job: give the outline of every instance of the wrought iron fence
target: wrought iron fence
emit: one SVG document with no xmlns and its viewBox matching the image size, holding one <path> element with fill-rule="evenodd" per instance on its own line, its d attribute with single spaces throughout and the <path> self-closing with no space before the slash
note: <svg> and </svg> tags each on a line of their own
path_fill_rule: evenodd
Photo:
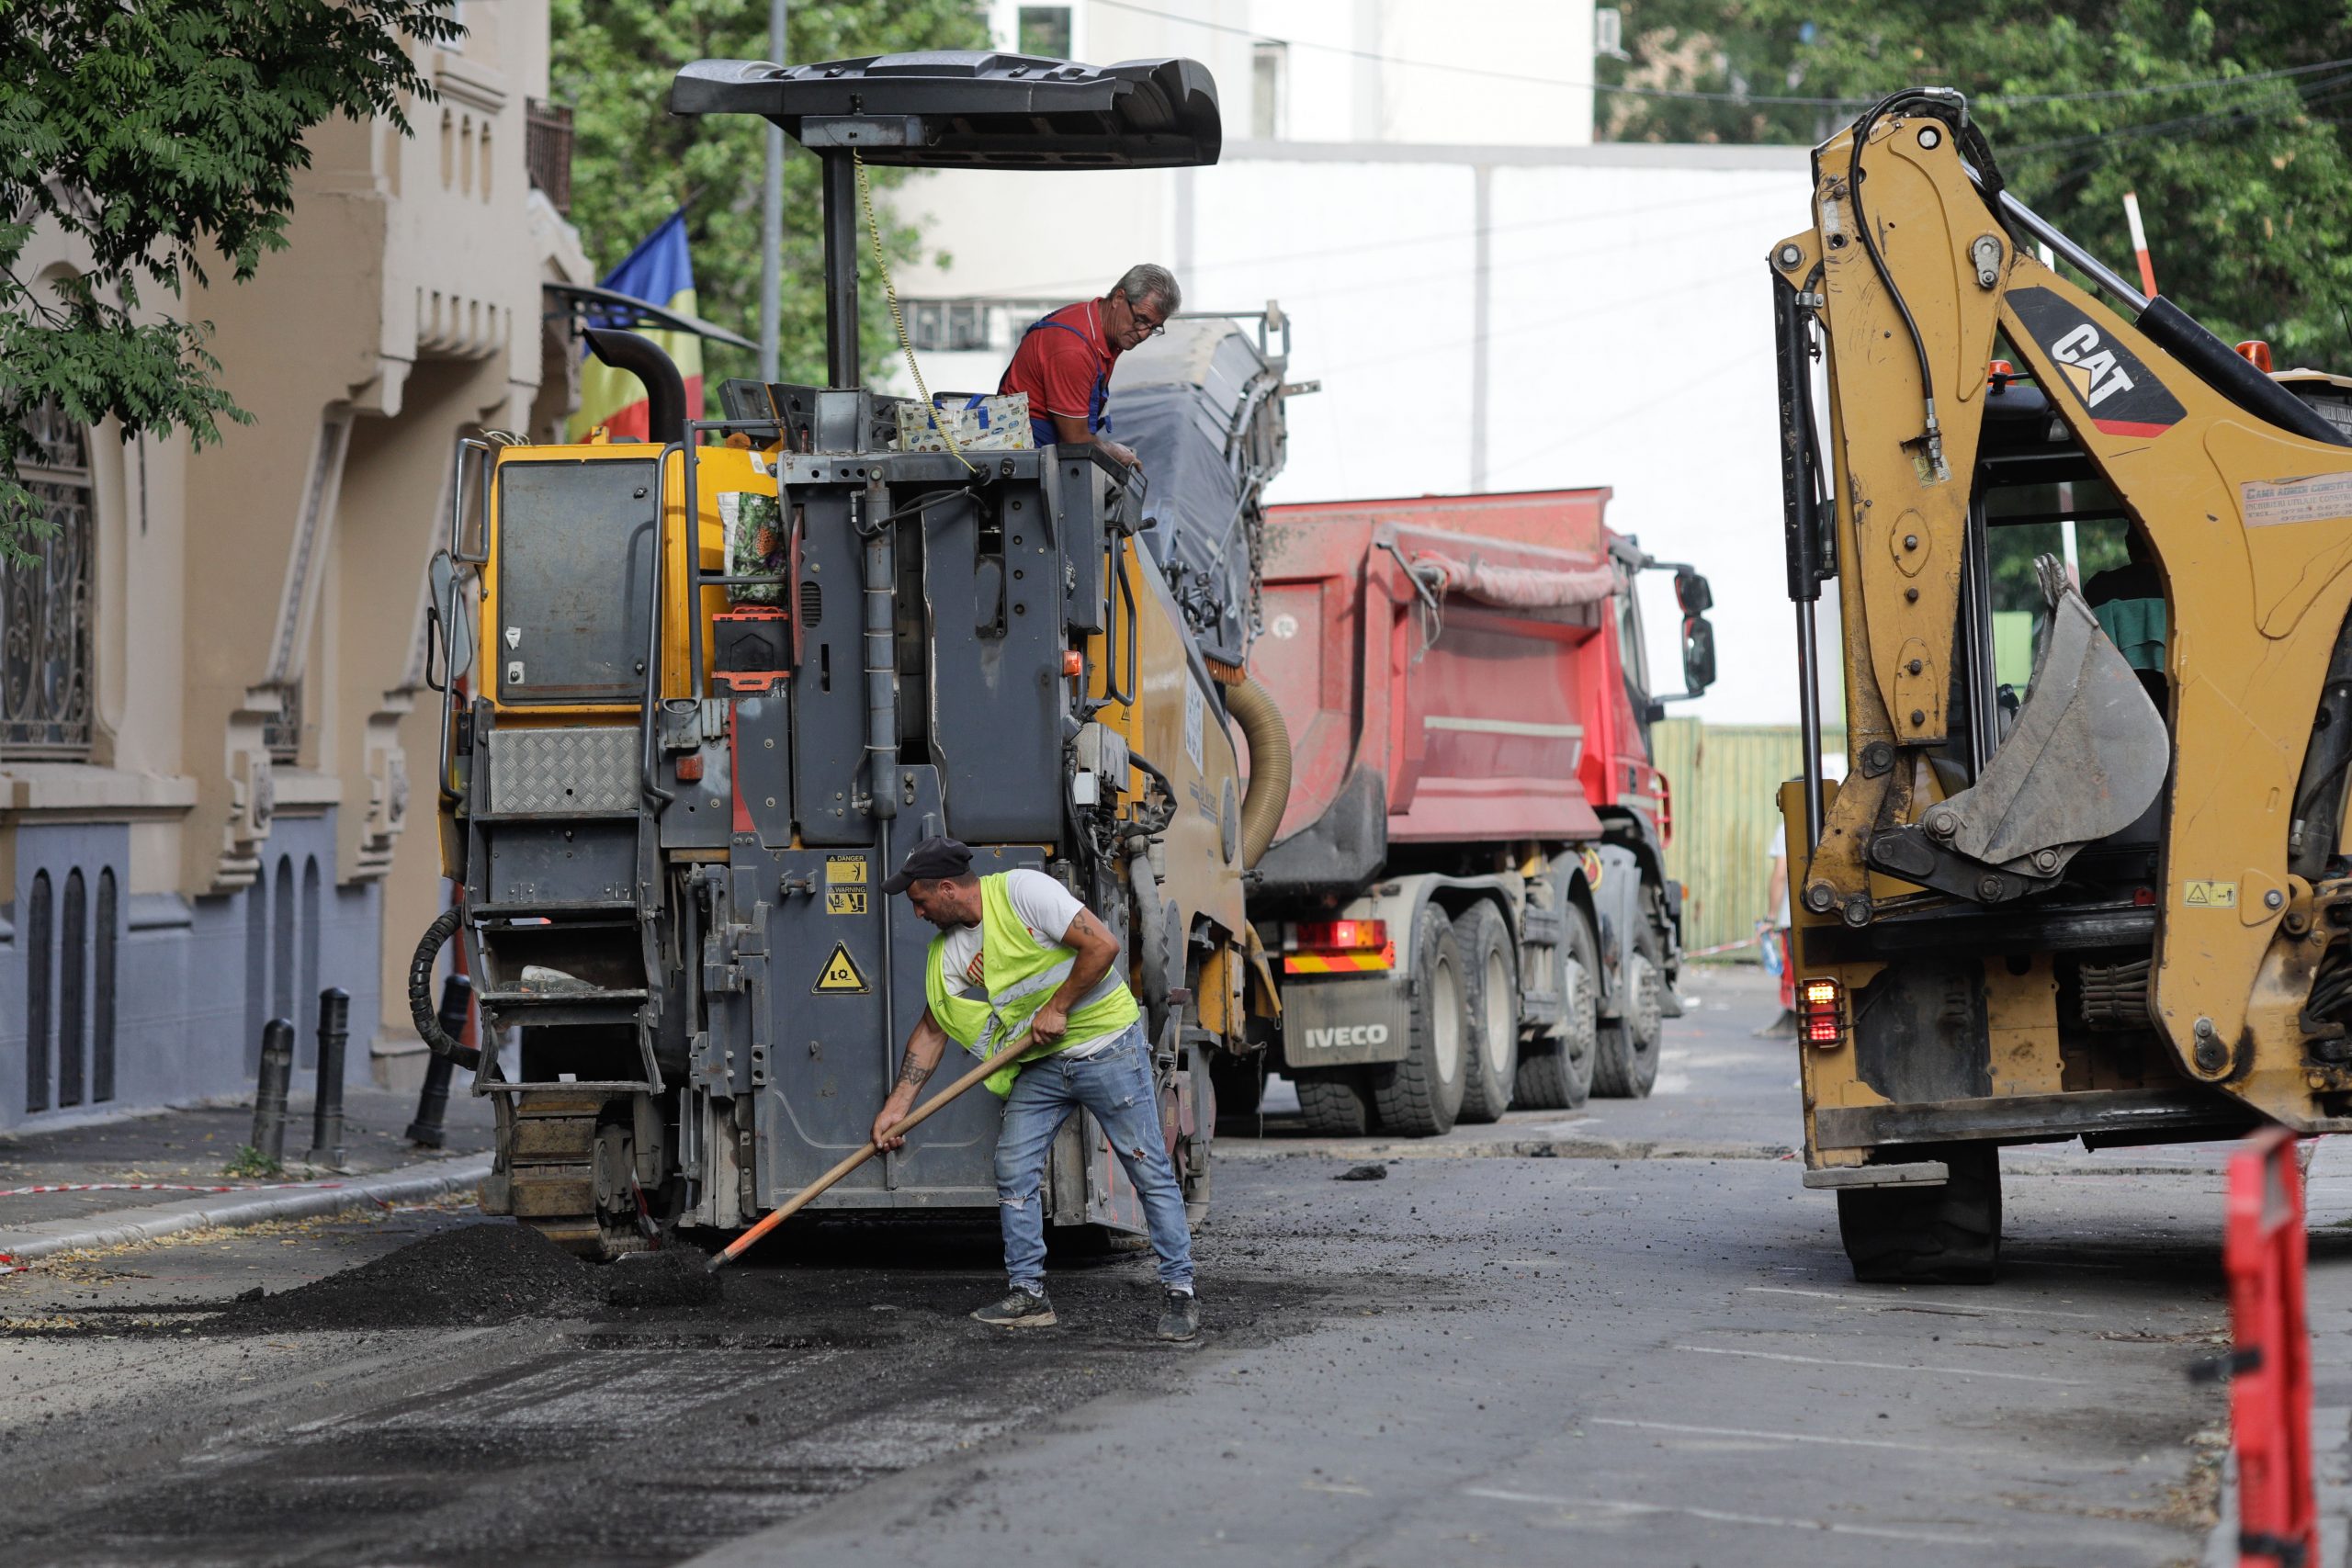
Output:
<svg viewBox="0 0 2352 1568">
<path fill-rule="evenodd" d="M 571 161 L 573 140 L 573 107 L 537 98 L 526 101 L 526 163 L 532 186 L 543 191 L 556 209 L 568 217 L 571 200 Z"/>
</svg>

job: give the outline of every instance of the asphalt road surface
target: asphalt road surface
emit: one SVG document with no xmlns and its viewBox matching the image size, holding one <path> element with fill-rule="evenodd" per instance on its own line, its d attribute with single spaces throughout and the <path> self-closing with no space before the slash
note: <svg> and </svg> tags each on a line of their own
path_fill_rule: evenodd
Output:
<svg viewBox="0 0 2352 1568">
<path fill-rule="evenodd" d="M 1000 1289 L 992 1233 L 840 1225 L 782 1239 L 735 1272 L 717 1305 L 610 1306 L 604 1275 L 547 1272 L 548 1297 L 502 1303 L 474 1277 L 397 1291 L 345 1269 L 394 1268 L 484 1222 L 456 1207 L 160 1243 L 0 1278 L 0 1439 L 11 1563 L 379 1564 L 956 1563 L 1487 1564 L 2159 1564 L 2197 1561 L 2210 1523 L 2223 1396 L 2184 1374 L 2220 1342 L 2220 1184 L 2210 1150 L 2153 1149 L 2134 1162 L 2021 1150 L 2007 1180 L 2008 1271 L 1996 1288 L 1857 1287 L 1836 1245 L 1834 1208 L 1773 1151 L 1793 1141 L 1793 1044 L 1755 1036 L 1770 995 L 1738 975 L 1698 979 L 1653 1100 L 1522 1118 L 1383 1161 L 1385 1180 L 1338 1181 L 1351 1154 L 1269 1126 L 1219 1166 L 1214 1222 L 1199 1236 L 1205 1335 L 1195 1348 L 1154 1343 L 1148 1259 L 1124 1255 L 1057 1269 L 1061 1328 L 1011 1336 L 962 1315 Z M 280 1293 L 319 1279 L 361 1282 L 308 1310 Z M 2346 1233 L 2314 1214 L 2314 1259 L 2342 1256 Z"/>
</svg>

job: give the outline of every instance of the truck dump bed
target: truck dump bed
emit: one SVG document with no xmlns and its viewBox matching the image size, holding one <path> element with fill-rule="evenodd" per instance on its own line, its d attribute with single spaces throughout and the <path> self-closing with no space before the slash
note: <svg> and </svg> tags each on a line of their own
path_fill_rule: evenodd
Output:
<svg viewBox="0 0 2352 1568">
<path fill-rule="evenodd" d="M 1252 651 L 1251 672 L 1271 690 L 1293 733 L 1294 788 L 1276 843 L 1260 867 L 1269 885 L 1287 892 L 1348 886 L 1376 872 L 1391 841 L 1567 840 L 1599 837 L 1595 792 L 1606 791 L 1624 680 L 1611 609 L 1618 581 L 1602 517 L 1609 490 L 1590 490 L 1285 505 L 1269 508 L 1263 558 L 1263 630 Z"/>
</svg>

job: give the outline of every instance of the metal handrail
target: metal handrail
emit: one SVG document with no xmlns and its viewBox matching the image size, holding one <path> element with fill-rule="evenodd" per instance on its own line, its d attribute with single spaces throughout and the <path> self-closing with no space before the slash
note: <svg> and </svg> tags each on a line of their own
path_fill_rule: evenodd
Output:
<svg viewBox="0 0 2352 1568">
<path fill-rule="evenodd" d="M 639 706 L 641 788 L 647 796 L 666 806 L 675 795 L 660 785 L 657 771 L 657 712 L 660 705 L 662 608 L 663 596 L 662 544 L 659 524 L 665 502 L 667 464 L 672 455 L 688 451 L 684 441 L 666 445 L 657 458 L 656 484 L 656 535 L 650 584 L 650 595 L 645 685 Z M 688 543 L 690 550 L 697 547 L 690 527 Z"/>
</svg>

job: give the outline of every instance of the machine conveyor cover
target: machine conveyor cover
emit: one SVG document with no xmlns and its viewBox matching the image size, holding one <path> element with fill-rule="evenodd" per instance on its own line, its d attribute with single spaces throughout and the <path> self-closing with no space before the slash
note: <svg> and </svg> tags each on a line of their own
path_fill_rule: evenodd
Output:
<svg viewBox="0 0 2352 1568">
<path fill-rule="evenodd" d="M 1283 360 L 1265 355 L 1249 333 L 1228 318 L 1184 317 L 1169 322 L 1167 333 L 1122 355 L 1114 374 L 1109 409 L 1113 438 L 1136 450 L 1149 485 L 1143 513 L 1155 525 L 1143 536 L 1172 588 L 1206 655 L 1235 666 L 1245 662 L 1257 609 L 1252 562 L 1263 535 L 1262 491 L 1284 465 L 1285 442 L 1282 395 Z"/>
</svg>

